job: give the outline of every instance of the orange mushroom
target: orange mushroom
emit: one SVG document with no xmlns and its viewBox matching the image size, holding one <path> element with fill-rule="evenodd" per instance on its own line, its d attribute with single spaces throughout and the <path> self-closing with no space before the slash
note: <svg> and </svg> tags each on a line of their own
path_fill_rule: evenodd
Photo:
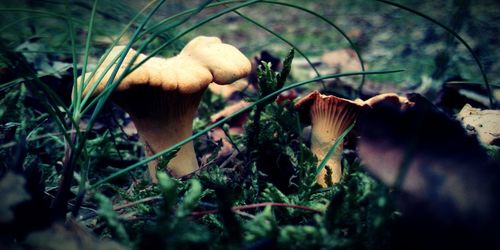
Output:
<svg viewBox="0 0 500 250">
<path fill-rule="evenodd" d="M 388 103 L 396 105 L 401 105 L 402 109 L 404 109 L 408 107 L 413 105 L 413 103 L 409 101 L 406 97 L 398 95 L 394 93 L 386 93 L 382 94 L 376 95 L 364 101 L 364 103 L 371 107 L 373 107 L 381 103 Z"/>
<path fill-rule="evenodd" d="M 352 101 L 333 96 L 321 95 L 318 91 L 314 91 L 301 99 L 295 104 L 295 108 L 298 109 L 302 116 L 307 122 L 311 124 L 312 129 L 311 134 L 311 150 L 319 160 L 323 159 L 339 137 L 356 119 L 362 105 L 362 101 Z M 329 182 L 333 184 L 340 181 L 342 172 L 341 167 L 341 154 L 343 150 L 342 144 L 338 144 L 333 156 L 328 161 L 325 167 L 321 171 L 317 178 L 317 183 L 321 186 L 326 188 Z M 326 179 L 328 175 L 327 168 L 330 173 L 330 179 Z"/>
<path fill-rule="evenodd" d="M 150 156 L 167 148 L 192 135 L 192 122 L 196 112 L 203 93 L 210 83 L 229 84 L 248 75 L 251 69 L 251 63 L 238 49 L 228 44 L 222 43 L 219 38 L 200 36 L 190 41 L 177 56 L 166 59 L 158 57 L 152 57 L 142 65 L 130 73 L 122 80 L 111 98 L 130 115 L 144 144 L 146 156 Z M 174 176 L 179 177 L 192 173 L 199 168 L 192 142 L 182 146 L 175 157 L 168 164 L 167 169 Z M 115 56 L 123 52 L 124 46 L 118 46 L 113 48 L 103 64 L 96 70 L 96 74 L 89 82 L 96 81 Z M 98 84 L 94 95 L 104 90 L 110 76 L 117 64 L 114 64 Z M 118 76 L 122 74 L 125 68 L 137 52 L 130 49 L 118 71 Z M 157 161 L 151 161 L 148 165 L 149 172 L 153 182 L 156 182 L 156 173 Z M 139 54 L 135 64 L 144 59 L 147 55 Z M 84 94 L 88 93 L 90 83 L 85 88 Z M 86 79 L 90 79 L 90 73 L 86 73 Z M 78 80 L 78 85 L 82 84 L 80 76 Z"/>
</svg>

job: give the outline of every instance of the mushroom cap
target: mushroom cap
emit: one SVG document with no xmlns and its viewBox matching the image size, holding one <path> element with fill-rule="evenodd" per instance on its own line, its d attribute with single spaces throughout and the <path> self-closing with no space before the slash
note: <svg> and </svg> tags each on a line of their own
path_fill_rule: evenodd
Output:
<svg viewBox="0 0 500 250">
<path fill-rule="evenodd" d="M 213 81 L 213 77 L 209 70 L 191 58 L 186 58 L 177 56 L 169 59 L 166 59 L 155 57 L 146 62 L 149 70 L 149 80 L 147 83 L 151 86 L 160 88 L 166 91 L 177 91 L 186 94 L 192 94 L 203 90 Z"/>
<path fill-rule="evenodd" d="M 359 100 L 353 101 L 347 99 L 341 98 L 334 96 L 323 95 L 317 91 L 313 91 L 299 100 L 295 105 L 295 109 L 298 110 L 301 118 L 304 122 L 309 123 L 311 122 L 311 108 L 314 108 L 318 110 L 324 110 L 319 112 L 321 113 L 342 112 L 351 109 L 359 109 L 364 106 L 364 102 Z"/>
<path fill-rule="evenodd" d="M 222 42 L 220 38 L 216 37 L 201 36 L 197 36 L 188 42 L 181 51 L 180 53 L 187 53 L 191 52 L 200 48 L 204 48 L 209 45 L 216 44 L 221 44 Z"/>
<path fill-rule="evenodd" d="M 122 91 L 137 85 L 146 85 L 160 88 L 166 91 L 176 91 L 187 94 L 193 93 L 204 90 L 210 83 L 214 82 L 218 84 L 229 84 L 248 75 L 251 69 L 251 63 L 238 49 L 231 45 L 222 43 L 220 39 L 215 37 L 211 37 L 199 36 L 190 41 L 178 55 L 174 57 L 166 59 L 158 57 L 151 57 L 139 67 L 127 75 L 120 83 L 117 90 Z M 89 82 L 96 81 L 104 71 L 108 65 L 112 63 L 115 58 L 121 54 L 126 46 L 116 46 L 110 52 Z M 120 66 L 116 76 L 120 76 L 124 71 L 128 64 L 132 63 L 132 59 L 138 53 L 133 49 L 129 49 L 124 60 Z M 103 91 L 113 71 L 116 67 L 116 61 L 107 72 L 99 83 L 94 94 Z M 139 54 L 133 64 L 135 65 L 144 60 L 147 56 L 143 54 Z M 86 79 L 88 79 L 92 73 L 86 73 Z M 84 93 L 91 89 L 86 85 Z M 78 85 L 81 85 L 81 76 L 78 79 Z"/>
<path fill-rule="evenodd" d="M 251 63 L 238 49 L 231 45 L 222 43 L 220 39 L 216 37 L 198 36 L 189 42 L 178 55 L 185 57 L 191 58 L 200 62 L 200 64 L 208 68 L 213 77 L 213 82 L 223 85 L 231 83 L 248 75 L 251 70 Z"/>
<path fill-rule="evenodd" d="M 85 79 L 88 84 L 84 89 L 84 95 L 88 92 L 93 83 L 99 79 L 104 71 L 110 64 L 112 65 L 106 73 L 102 78 L 93 94 L 95 95 L 103 91 L 113 72 L 117 65 L 118 58 L 126 46 L 115 46 L 104 59 L 99 67 L 95 71 L 94 76 L 92 72 L 85 73 Z M 129 89 L 130 85 L 139 82 L 147 82 L 149 77 L 149 73 L 146 67 L 139 67 L 122 80 L 118 87 L 118 91 L 119 90 Z M 134 49 L 130 49 L 127 53 L 116 74 L 115 79 L 120 76 L 124 72 L 127 65 L 131 63 L 133 58 L 137 53 Z M 134 65 L 143 60 L 147 56 L 140 54 L 135 61 Z M 77 84 L 79 87 L 82 83 L 82 76 L 79 76 L 77 80 Z M 92 75 L 92 77 L 89 81 L 89 79 Z"/>
<path fill-rule="evenodd" d="M 411 106 L 413 104 L 406 97 L 397 95 L 396 93 L 386 93 L 382 94 L 376 95 L 364 101 L 365 104 L 371 107 L 373 107 L 381 103 L 399 104 L 403 107 Z"/>
</svg>

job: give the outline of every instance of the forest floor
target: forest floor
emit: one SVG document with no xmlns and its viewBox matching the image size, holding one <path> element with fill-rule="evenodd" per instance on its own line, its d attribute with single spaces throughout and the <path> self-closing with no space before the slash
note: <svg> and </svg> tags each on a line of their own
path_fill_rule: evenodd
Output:
<svg viewBox="0 0 500 250">
<path fill-rule="evenodd" d="M 500 248 L 496 191 L 500 184 L 500 39 L 500 4 L 495 0 L 415 1 L 308 1 L 304 0 L 272 1 L 167 1 L 154 10 L 158 1 L 97 1 L 73 1 L 3 1 L 0 7 L 0 198 L 0 249 L 193 249 L 397 249 Z M 253 64 L 249 74 L 231 85 L 219 87 L 212 83 L 200 98 L 198 107 L 194 97 L 174 97 L 180 110 L 162 105 L 174 99 L 169 93 L 163 100 L 158 87 L 139 98 L 135 93 L 120 95 L 109 85 L 102 88 L 114 94 L 86 97 L 86 88 L 77 88 L 79 75 L 97 70 L 99 59 L 115 43 L 159 57 L 173 57 L 190 41 L 199 36 L 214 36 L 240 50 Z M 184 147 L 193 146 L 195 163 L 201 167 L 193 173 L 180 175 L 167 171 L 183 152 L 150 144 L 156 138 L 171 139 L 163 134 L 147 137 L 140 117 L 164 117 L 162 112 L 183 115 L 192 106 L 194 115 L 191 132 L 189 125 L 173 128 L 187 119 L 176 118 L 163 131 L 190 131 Z M 321 129 L 308 107 L 323 102 L 340 104 L 329 109 L 329 120 Z M 158 175 L 148 172 L 148 162 L 153 162 Z M 191 65 L 171 72 L 190 71 Z M 231 11 L 238 3 L 249 5 Z M 333 166 L 339 166 L 338 181 Z M 231 60 L 218 53 L 217 59 Z M 192 12 L 169 19 L 188 10 Z M 148 4 L 144 12 L 133 18 Z"/>
</svg>

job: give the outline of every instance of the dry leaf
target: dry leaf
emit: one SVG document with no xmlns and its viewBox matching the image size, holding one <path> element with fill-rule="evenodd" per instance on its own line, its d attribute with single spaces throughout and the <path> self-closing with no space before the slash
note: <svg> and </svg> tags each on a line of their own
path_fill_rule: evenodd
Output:
<svg viewBox="0 0 500 250">
<path fill-rule="evenodd" d="M 218 158 L 224 158 L 230 155 L 234 150 L 232 145 L 229 141 L 223 129 L 219 127 L 217 127 L 211 130 L 210 136 L 212 140 L 217 141 L 222 140 L 222 147 L 218 154 Z M 250 105 L 251 103 L 244 100 L 240 100 L 240 101 L 228 106 L 224 109 L 210 117 L 211 122 L 213 123 L 230 115 Z M 226 122 L 229 126 L 228 131 L 229 135 L 235 135 L 243 133 L 243 127 L 248 117 L 249 111 L 240 114 Z"/>
<path fill-rule="evenodd" d="M 361 71 L 361 66 L 354 50 L 350 49 L 341 49 L 337 50 L 323 54 L 321 61 L 330 67 L 335 69 L 335 72 Z"/>
<path fill-rule="evenodd" d="M 250 87 L 247 80 L 245 79 L 241 79 L 229 85 L 210 84 L 208 88 L 213 94 L 219 95 L 223 97 L 225 99 L 231 99 L 231 96 L 236 93 L 240 92 L 244 92 L 246 90 Z"/>
<path fill-rule="evenodd" d="M 210 117 L 211 122 L 213 123 L 219 120 L 231 115 L 236 112 L 250 105 L 251 103 L 247 101 L 243 100 L 240 100 L 240 101 L 230 105 Z M 227 122 L 231 127 L 242 127 L 245 122 L 246 122 L 248 115 L 250 111 L 246 111 L 241 114 L 238 115 Z"/>
<path fill-rule="evenodd" d="M 463 126 L 470 132 L 476 134 L 481 142 L 487 144 L 500 144 L 500 110 L 482 110 L 477 108 L 473 108 L 470 104 L 466 104 L 462 109 L 457 116 L 462 122 Z"/>
<path fill-rule="evenodd" d="M 210 137 L 211 137 L 213 141 L 217 141 L 222 140 L 222 146 L 219 152 L 218 151 L 217 159 L 222 159 L 227 157 L 232 154 L 234 150 L 233 146 L 227 137 L 223 129 L 219 127 L 215 127 L 217 128 L 212 129 L 210 133 Z M 229 128 L 228 132 L 230 136 L 232 136 L 243 133 L 243 128 L 239 127 L 232 127 L 234 128 Z"/>
</svg>

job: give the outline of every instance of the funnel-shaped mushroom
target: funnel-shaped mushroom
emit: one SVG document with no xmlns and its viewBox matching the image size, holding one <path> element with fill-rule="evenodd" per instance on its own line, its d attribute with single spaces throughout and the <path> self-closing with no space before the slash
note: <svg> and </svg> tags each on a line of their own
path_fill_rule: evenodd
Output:
<svg viewBox="0 0 500 250">
<path fill-rule="evenodd" d="M 311 134 L 311 150 L 320 161 L 326 156 L 329 150 L 334 144 L 339 137 L 355 120 L 362 106 L 361 102 L 357 102 L 344 99 L 333 96 L 329 96 L 323 95 L 316 91 L 314 91 L 301 99 L 295 104 L 295 108 L 298 109 L 304 119 L 311 124 L 312 129 Z M 328 182 L 335 183 L 340 182 L 341 174 L 341 154 L 343 150 L 343 144 L 339 143 L 334 153 L 320 173 L 317 178 L 317 183 L 323 187 L 327 187 Z M 327 168 L 329 169 L 331 179 L 327 180 L 328 175 Z"/>
<path fill-rule="evenodd" d="M 398 95 L 395 93 L 386 93 L 382 94 L 376 95 L 363 102 L 370 107 L 373 107 L 382 103 L 396 105 L 401 105 L 401 108 L 405 109 L 406 108 L 413 105 L 406 97 Z"/>
<path fill-rule="evenodd" d="M 251 63 L 238 49 L 230 45 L 222 43 L 219 38 L 199 36 L 190 41 L 177 56 L 166 59 L 155 57 L 151 58 L 123 79 L 111 98 L 128 113 L 129 113 L 145 146 L 146 156 L 150 156 L 171 146 L 192 135 L 192 122 L 203 93 L 210 83 L 229 84 L 248 75 L 251 69 Z M 191 173 L 198 169 L 198 164 L 192 142 L 181 147 L 176 156 L 169 163 L 167 167 L 171 174 L 178 177 Z M 96 70 L 96 74 L 90 81 L 91 85 L 103 72 L 113 58 L 124 50 L 123 46 L 114 47 L 101 67 Z M 118 72 L 117 77 L 121 74 L 137 52 L 130 48 Z M 116 65 L 113 65 L 99 84 L 93 95 L 102 91 Z M 156 161 L 151 161 L 148 166 L 151 177 L 156 183 Z M 137 63 L 144 59 L 146 55 L 140 54 L 135 62 Z M 88 93 L 88 85 L 83 92 Z M 85 76 L 90 78 L 90 72 Z M 77 84 L 82 84 L 79 79 Z"/>
</svg>

